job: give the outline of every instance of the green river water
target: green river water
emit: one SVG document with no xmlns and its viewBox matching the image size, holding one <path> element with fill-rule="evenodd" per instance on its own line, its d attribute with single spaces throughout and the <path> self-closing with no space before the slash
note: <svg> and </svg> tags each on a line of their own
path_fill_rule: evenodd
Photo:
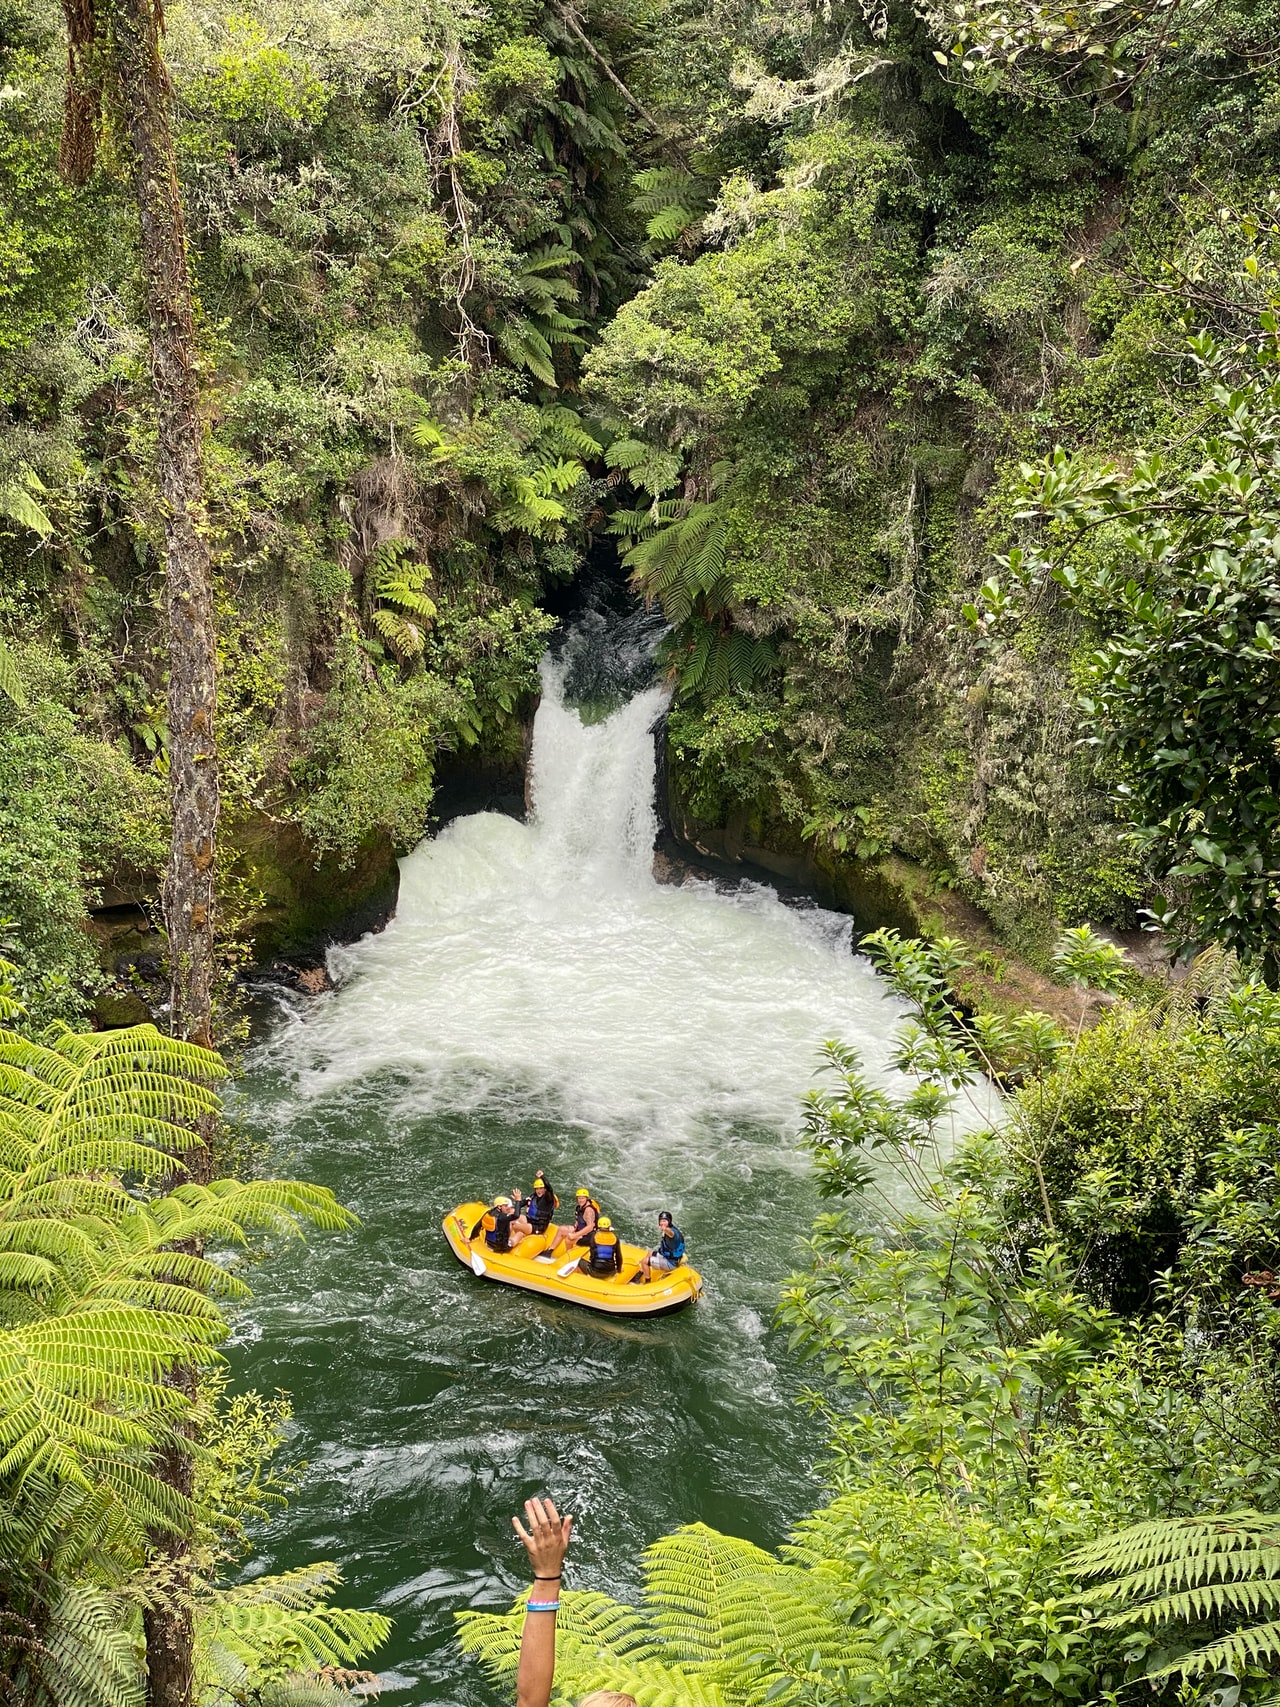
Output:
<svg viewBox="0 0 1280 1707">
<path fill-rule="evenodd" d="M 242 1090 L 238 1116 L 272 1142 L 276 1167 L 330 1186 L 362 1218 L 359 1230 L 285 1251 L 254 1275 L 255 1301 L 240 1323 L 232 1362 L 237 1383 L 291 1393 L 296 1417 L 292 1451 L 309 1465 L 302 1486 L 262 1538 L 251 1572 L 324 1559 L 342 1563 L 344 1602 L 386 1611 L 396 1626 L 377 1663 L 394 1707 L 490 1700 L 484 1681 L 452 1648 L 452 1613 L 464 1607 L 506 1608 L 524 1579 L 509 1516 L 530 1493 L 546 1490 L 578 1517 L 570 1585 L 634 1591 L 642 1547 L 672 1525 L 698 1519 L 773 1545 L 817 1494 L 811 1468 L 822 1442 L 797 1397 L 806 1377 L 771 1324 L 780 1282 L 797 1261 L 816 1197 L 793 1137 L 820 1040 L 837 1035 L 879 1059 L 894 1013 L 866 964 L 851 954 L 849 921 L 816 909 L 785 908 L 766 887 L 662 886 L 653 881 L 654 722 L 664 706 L 660 689 L 644 687 L 609 718 L 586 725 L 564 700 L 563 665 L 546 665 L 533 756 L 534 811 L 528 825 L 487 813 L 459 820 L 404 861 L 399 914 L 385 932 L 332 955 L 338 990 L 309 1004 L 281 997 Z M 693 1309 L 646 1323 L 619 1323 L 480 1281 L 448 1253 L 439 1222 L 453 1203 L 527 1183 L 541 1165 L 566 1203 L 579 1183 L 591 1184 L 627 1238 L 643 1239 L 659 1207 L 674 1210 L 708 1290 Z"/>
</svg>

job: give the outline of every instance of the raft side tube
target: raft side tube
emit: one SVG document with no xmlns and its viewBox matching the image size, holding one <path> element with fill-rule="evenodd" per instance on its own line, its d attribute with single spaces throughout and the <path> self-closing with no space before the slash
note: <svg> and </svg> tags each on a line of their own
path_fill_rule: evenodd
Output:
<svg viewBox="0 0 1280 1707">
<path fill-rule="evenodd" d="M 584 1274 L 575 1263 L 567 1274 L 562 1272 L 569 1259 L 551 1264 L 535 1260 L 546 1250 L 551 1235 L 529 1235 L 510 1253 L 493 1252 L 481 1237 L 472 1243 L 467 1235 L 491 1206 L 479 1201 L 460 1205 L 443 1218 L 442 1226 L 447 1241 L 456 1258 L 483 1278 L 615 1316 L 638 1318 L 667 1314 L 686 1307 L 702 1293 L 702 1275 L 685 1264 L 672 1271 L 656 1272 L 648 1285 L 632 1284 L 644 1249 L 622 1243 L 623 1269 L 617 1276 L 602 1277 Z"/>
</svg>

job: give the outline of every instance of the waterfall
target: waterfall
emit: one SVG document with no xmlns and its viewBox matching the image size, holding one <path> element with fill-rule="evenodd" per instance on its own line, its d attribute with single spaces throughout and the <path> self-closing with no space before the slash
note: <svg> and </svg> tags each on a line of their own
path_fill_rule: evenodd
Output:
<svg viewBox="0 0 1280 1707">
<path fill-rule="evenodd" d="M 495 1106 L 564 1120 L 625 1142 L 629 1152 L 680 1139 L 701 1151 L 726 1119 L 762 1120 L 781 1133 L 794 1125 L 822 1038 L 838 1035 L 878 1056 L 893 1016 L 875 976 L 850 950 L 850 919 L 818 908 L 786 908 L 766 886 L 746 882 L 730 895 L 707 882 L 663 887 L 651 875 L 656 828 L 654 723 L 664 707 L 664 689 L 648 684 L 596 722 L 565 701 L 564 682 L 573 660 L 546 658 L 532 749 L 532 811 L 527 824 L 486 812 L 459 819 L 404 859 L 398 913 L 385 932 L 331 952 L 330 966 L 339 986 L 279 1031 L 268 1050 L 305 1098 L 384 1069 L 412 1077 L 408 1096 L 416 1108 Z"/>
<path fill-rule="evenodd" d="M 667 694 L 655 685 L 640 692 L 601 722 L 584 723 L 578 710 L 563 702 L 567 665 L 546 659 L 542 667 L 543 697 L 536 717 L 530 762 L 534 866 L 540 880 L 547 884 L 644 886 L 652 883 L 652 854 L 656 836 L 654 723 L 664 709 Z"/>
</svg>

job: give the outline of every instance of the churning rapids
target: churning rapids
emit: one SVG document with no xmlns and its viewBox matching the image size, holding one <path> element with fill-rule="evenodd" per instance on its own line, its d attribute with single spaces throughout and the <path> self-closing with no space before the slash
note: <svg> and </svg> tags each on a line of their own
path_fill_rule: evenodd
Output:
<svg viewBox="0 0 1280 1707">
<path fill-rule="evenodd" d="M 770 1324 L 779 1282 L 797 1261 L 815 1194 L 790 1140 L 821 1039 L 837 1036 L 879 1061 L 894 1014 L 867 965 L 850 952 L 850 921 L 822 910 L 786 908 L 768 888 L 655 883 L 654 727 L 664 690 L 647 685 L 605 719 L 586 723 L 565 699 L 566 659 L 546 663 L 532 754 L 532 811 L 527 824 L 487 812 L 458 820 L 403 861 L 399 914 L 383 933 L 331 954 L 337 991 L 276 1018 L 242 1090 L 240 1118 L 272 1144 L 275 1166 L 331 1186 L 362 1219 L 359 1231 L 289 1250 L 255 1275 L 256 1296 L 233 1357 L 237 1383 L 292 1393 L 304 1481 L 265 1538 L 253 1569 L 281 1569 L 319 1558 L 342 1562 L 345 1602 L 388 1612 L 396 1630 L 377 1662 L 395 1707 L 487 1700 L 484 1682 L 451 1648 L 452 1612 L 464 1606 L 506 1607 L 522 1581 L 508 1516 L 529 1493 L 546 1489 L 579 1516 L 571 1584 L 632 1591 L 641 1547 L 677 1522 L 700 1519 L 771 1545 L 815 1495 L 807 1468 L 820 1444 L 794 1396 L 803 1379 Z M 708 1286 L 701 1303 L 673 1318 L 624 1325 L 479 1281 L 446 1251 L 439 1222 L 453 1202 L 527 1183 L 542 1165 L 567 1205 L 579 1182 L 593 1187 L 628 1238 L 645 1238 L 660 1207 L 673 1209 Z"/>
</svg>

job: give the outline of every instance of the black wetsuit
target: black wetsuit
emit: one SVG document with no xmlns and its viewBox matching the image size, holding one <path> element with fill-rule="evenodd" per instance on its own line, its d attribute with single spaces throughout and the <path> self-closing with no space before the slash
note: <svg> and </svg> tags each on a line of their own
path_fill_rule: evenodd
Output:
<svg viewBox="0 0 1280 1707">
<path fill-rule="evenodd" d="M 532 1231 L 536 1234 L 546 1233 L 554 1215 L 557 1200 L 553 1190 L 548 1183 L 544 1192 L 540 1199 L 534 1191 L 523 1201 L 522 1212 L 529 1221 Z"/>
</svg>

